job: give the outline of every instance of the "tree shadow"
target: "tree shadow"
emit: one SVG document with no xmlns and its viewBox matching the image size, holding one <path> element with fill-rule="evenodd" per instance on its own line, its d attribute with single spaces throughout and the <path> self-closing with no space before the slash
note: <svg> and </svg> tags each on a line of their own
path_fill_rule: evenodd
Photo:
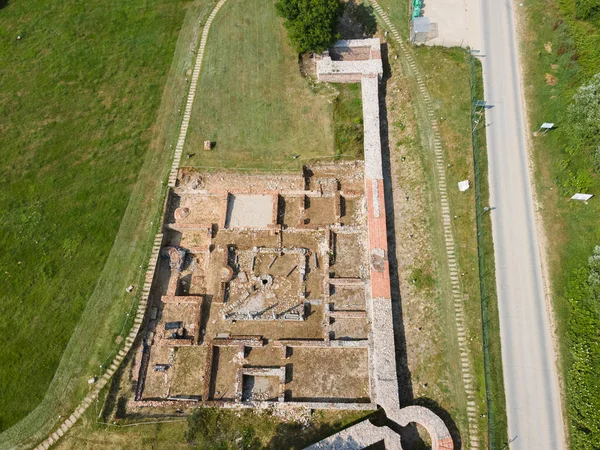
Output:
<svg viewBox="0 0 600 450">
<path fill-rule="evenodd" d="M 442 407 L 433 399 L 425 397 L 421 397 L 414 400 L 411 404 L 426 407 L 440 417 L 448 429 L 452 437 L 454 444 L 454 450 L 461 450 L 462 446 L 462 441 L 460 432 L 456 424 L 448 411 Z"/>
<path fill-rule="evenodd" d="M 385 412 L 381 409 L 366 417 L 361 417 L 351 422 L 344 424 L 340 421 L 329 423 L 320 424 L 316 426 L 307 426 L 297 423 L 280 423 L 276 429 L 275 435 L 264 448 L 273 450 L 288 449 L 302 449 L 347 428 L 365 420 L 371 420 L 373 423 L 381 425 L 385 418 Z M 338 446 L 333 448 L 356 448 L 348 445 L 354 443 L 347 441 L 340 441 Z"/>
<path fill-rule="evenodd" d="M 394 338 L 396 353 L 396 366 L 399 389 L 399 397 L 401 405 L 411 404 L 413 398 L 413 391 L 410 371 L 408 367 L 406 344 L 398 269 L 398 263 L 396 255 L 395 219 L 394 210 L 391 161 L 389 139 L 389 131 L 386 102 L 387 82 L 391 76 L 391 69 L 388 58 L 388 44 L 381 44 L 381 51 L 384 71 L 379 90 L 380 114 L 380 130 L 385 199 L 388 248 L 388 258 L 389 262 L 392 305 L 392 316 L 394 324 Z"/>
<path fill-rule="evenodd" d="M 345 4 L 343 15 L 339 20 L 337 28 L 341 39 L 362 39 L 372 37 L 377 31 L 377 22 L 373 7 L 365 4 L 356 0 L 350 0 Z"/>
<path fill-rule="evenodd" d="M 7 6 L 8 4 L 8 0 L 0 0 L 0 10 Z"/>
</svg>

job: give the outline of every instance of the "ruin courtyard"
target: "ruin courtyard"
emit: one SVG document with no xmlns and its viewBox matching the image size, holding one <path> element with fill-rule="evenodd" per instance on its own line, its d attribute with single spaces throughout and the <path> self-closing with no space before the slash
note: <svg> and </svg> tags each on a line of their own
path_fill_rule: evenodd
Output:
<svg viewBox="0 0 600 450">
<path fill-rule="evenodd" d="M 304 404 L 328 403 L 327 407 L 373 409 L 369 356 L 369 336 L 371 325 L 367 309 L 369 270 L 363 167 L 361 162 L 305 167 L 303 173 L 278 175 L 215 173 L 181 170 L 177 185 L 169 195 L 164 224 L 164 234 L 144 341 L 138 352 L 136 406 L 143 407 L 146 402 L 200 402 L 214 407 L 230 402 L 250 405 L 254 402 L 290 402 Z"/>
<path fill-rule="evenodd" d="M 132 362 L 130 408 L 138 413 L 176 407 L 181 412 L 196 407 L 295 409 L 383 410 L 388 419 L 403 427 L 416 422 L 428 430 L 434 450 L 454 448 L 447 428 L 441 419 L 426 407 L 401 405 L 399 399 L 389 266 L 384 181 L 379 110 L 379 83 L 383 73 L 379 39 L 341 40 L 314 61 L 319 82 L 361 83 L 363 122 L 364 161 L 333 161 L 303 165 L 302 171 L 272 174 L 267 172 L 211 171 L 179 166 L 178 155 L 171 173 L 161 228 L 146 285 L 148 310 Z M 359 449 L 383 440 L 387 448 L 401 448 L 399 434 L 364 421 L 316 444 L 314 448 L 335 448 L 334 442 L 353 440 Z M 211 151 L 212 143 L 205 142 L 205 151 Z"/>
</svg>

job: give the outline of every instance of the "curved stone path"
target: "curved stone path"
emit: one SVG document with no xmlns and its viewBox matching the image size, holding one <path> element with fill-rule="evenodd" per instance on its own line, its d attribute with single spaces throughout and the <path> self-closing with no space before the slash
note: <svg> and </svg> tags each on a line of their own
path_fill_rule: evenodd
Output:
<svg viewBox="0 0 600 450">
<path fill-rule="evenodd" d="M 96 382 L 93 388 L 69 417 L 60 424 L 56 431 L 38 445 L 35 450 L 47 449 L 59 440 L 77 421 L 97 398 L 100 392 L 108 383 L 111 377 L 115 373 L 127 354 L 130 350 L 141 327 L 146 310 L 151 286 L 154 276 L 163 239 L 163 233 L 158 233 L 155 237 L 140 301 L 137 310 L 133 325 L 123 347 L 115 357 L 106 371 Z M 210 27 L 214 18 L 226 0 L 220 0 L 212 11 L 204 26 L 201 38 L 189 92 L 172 165 L 169 177 L 169 186 L 174 187 L 181 155 L 187 132 L 192 107 L 195 96 L 205 48 L 207 41 Z"/>
<path fill-rule="evenodd" d="M 468 434 L 469 448 L 475 450 L 479 449 L 478 413 L 475 396 L 475 390 L 473 385 L 474 379 L 470 354 L 467 343 L 463 297 L 459 275 L 459 268 L 455 249 L 456 247 L 451 225 L 452 221 L 449 205 L 446 180 L 446 166 L 442 149 L 442 142 L 438 122 L 435 117 L 432 99 L 426 87 L 423 76 L 417 66 L 413 56 L 402 39 L 397 29 L 391 22 L 376 0 L 369 0 L 375 10 L 391 33 L 392 37 L 398 44 L 403 56 L 408 64 L 410 73 L 415 77 L 421 94 L 423 96 L 433 132 L 435 165 L 437 175 L 443 222 L 444 238 L 449 269 L 456 324 L 458 332 L 458 340 L 461 362 L 461 372 L 467 399 Z"/>
</svg>

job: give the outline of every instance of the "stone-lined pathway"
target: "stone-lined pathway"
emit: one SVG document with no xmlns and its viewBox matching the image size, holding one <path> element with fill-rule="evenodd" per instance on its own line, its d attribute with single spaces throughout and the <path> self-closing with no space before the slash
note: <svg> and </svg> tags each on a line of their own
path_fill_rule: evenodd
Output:
<svg viewBox="0 0 600 450">
<path fill-rule="evenodd" d="M 479 449 L 478 420 L 478 411 L 475 398 L 475 392 L 473 384 L 474 379 L 470 355 L 467 342 L 464 307 L 463 303 L 464 299 L 459 279 L 459 271 L 455 249 L 456 247 L 452 231 L 450 210 L 447 192 L 446 175 L 446 165 L 444 160 L 438 122 L 434 115 L 433 102 L 413 57 L 396 28 L 391 22 L 379 4 L 374 0 L 369 0 L 375 10 L 391 33 L 392 37 L 399 45 L 402 54 L 408 63 L 411 74 L 415 77 L 421 94 L 425 100 L 427 111 L 433 131 L 434 143 L 435 166 L 438 179 L 438 186 L 441 202 L 445 244 L 453 298 L 456 324 L 457 325 L 462 377 L 467 398 L 467 408 L 469 443 L 468 449 Z"/>
<path fill-rule="evenodd" d="M 150 290 L 154 276 L 163 239 L 163 233 L 158 233 L 155 237 L 140 301 L 137 310 L 133 325 L 123 347 L 115 357 L 106 371 L 96 382 L 93 388 L 70 416 L 62 422 L 56 431 L 38 445 L 35 450 L 47 449 L 59 440 L 77 421 L 97 398 L 100 392 L 107 384 L 120 365 L 131 348 L 141 327 L 147 307 Z M 201 38 L 191 83 L 172 166 L 169 177 L 169 186 L 174 187 L 185 140 L 201 67 L 205 48 L 208 37 L 210 26 L 214 18 L 226 0 L 220 0 L 211 13 L 205 24 Z"/>
</svg>

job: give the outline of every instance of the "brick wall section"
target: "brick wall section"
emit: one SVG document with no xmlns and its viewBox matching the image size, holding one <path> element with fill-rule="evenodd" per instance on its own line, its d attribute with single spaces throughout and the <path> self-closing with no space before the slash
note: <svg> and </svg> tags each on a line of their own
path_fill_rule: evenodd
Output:
<svg viewBox="0 0 600 450">
<path fill-rule="evenodd" d="M 380 258 L 376 253 L 380 251 L 384 252 L 383 259 L 379 265 L 371 264 L 371 294 L 372 298 L 382 298 L 391 299 L 388 253 L 386 221 L 384 199 L 383 184 L 383 180 L 372 180 L 367 178 L 365 182 L 367 202 L 368 220 L 368 230 L 371 258 Z M 378 211 L 375 211 L 375 202 L 379 202 Z M 378 198 L 374 198 L 374 188 L 378 193 Z"/>
</svg>

